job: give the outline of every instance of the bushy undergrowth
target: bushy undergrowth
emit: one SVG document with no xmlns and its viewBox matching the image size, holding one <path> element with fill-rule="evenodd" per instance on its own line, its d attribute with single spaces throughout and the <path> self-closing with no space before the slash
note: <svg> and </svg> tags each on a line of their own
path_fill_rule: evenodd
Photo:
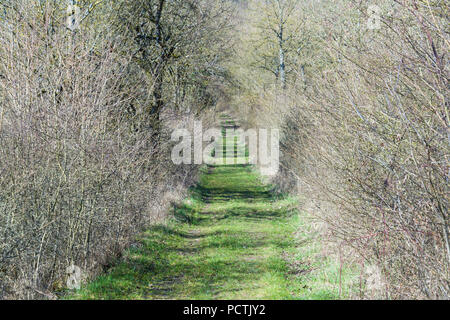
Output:
<svg viewBox="0 0 450 320">
<path fill-rule="evenodd" d="M 248 119 L 251 126 L 277 127 L 283 130 L 281 169 L 277 182 L 288 191 L 297 185 L 299 193 L 311 204 L 313 214 L 325 223 L 326 238 L 347 253 L 343 260 L 362 265 L 362 297 L 398 299 L 449 299 L 449 269 L 450 255 L 448 221 L 448 91 L 449 67 L 447 53 L 449 48 L 447 4 L 439 1 L 379 1 L 376 16 L 368 4 L 357 1 L 324 1 L 319 5 L 313 1 L 269 1 L 289 9 L 288 2 L 299 9 L 284 12 L 296 15 L 303 37 L 309 40 L 289 45 L 285 41 L 287 84 L 284 90 L 278 77 L 278 88 L 268 88 L 266 84 L 272 77 L 254 57 L 256 51 L 244 40 L 243 61 L 253 60 L 259 71 L 254 81 L 249 80 L 238 93 L 251 106 L 242 113 L 252 114 Z M 261 31 L 261 25 L 268 22 L 250 14 L 249 20 L 260 21 L 242 37 L 256 42 L 271 41 L 277 50 L 279 41 Z M 267 51 L 260 58 L 269 63 L 280 63 L 275 50 L 272 58 Z M 270 13 L 275 6 L 266 8 Z M 243 74 L 238 68 L 236 74 Z"/>
<path fill-rule="evenodd" d="M 196 81 L 190 74 L 176 73 L 178 82 L 174 84 L 162 70 L 168 70 L 172 60 L 166 59 L 156 73 L 142 64 L 137 49 L 145 45 L 128 34 L 120 33 L 118 14 L 136 7 L 121 7 L 121 1 L 106 2 L 100 7 L 86 4 L 82 9 L 83 23 L 77 30 L 69 30 L 66 25 L 66 2 L 21 0 L 1 5 L 0 44 L 0 298 L 54 298 L 56 293 L 66 287 L 66 268 L 72 265 L 80 267 L 85 278 L 107 267 L 145 226 L 163 218 L 172 202 L 181 198 L 196 176 L 197 166 L 175 166 L 170 159 L 170 133 L 174 128 L 187 128 L 197 116 L 196 108 L 209 108 L 215 97 L 201 95 L 198 90 L 210 90 L 205 87 L 188 84 L 186 77 Z M 165 29 L 167 16 L 163 15 L 159 24 L 160 32 L 183 32 L 172 21 L 169 29 Z M 190 64 L 200 70 L 202 63 L 211 63 L 204 57 L 205 61 Z M 144 44 L 154 49 L 154 56 L 159 55 L 158 47 L 150 43 Z M 209 112 L 205 111 L 201 117 L 208 119 Z M 204 37 L 197 34 L 199 41 Z"/>
</svg>

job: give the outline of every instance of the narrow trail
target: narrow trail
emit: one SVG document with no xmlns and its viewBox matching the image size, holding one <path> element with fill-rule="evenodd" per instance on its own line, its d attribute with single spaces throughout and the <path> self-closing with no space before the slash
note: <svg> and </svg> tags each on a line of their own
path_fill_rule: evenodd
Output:
<svg viewBox="0 0 450 320">
<path fill-rule="evenodd" d="M 75 294 L 74 299 L 295 299 L 308 297 L 308 289 L 301 277 L 313 268 L 306 263 L 293 262 L 300 242 L 294 237 L 300 222 L 296 198 L 276 198 L 271 191 L 272 187 L 265 183 L 253 166 L 245 164 L 235 164 L 238 152 L 245 145 L 236 145 L 234 154 L 226 159 L 228 164 L 224 165 L 208 165 L 203 167 L 197 187 L 192 190 L 192 195 L 174 210 L 174 219 L 166 225 L 154 226 L 142 235 L 137 246 L 127 251 L 123 259 L 105 275 L 101 276 Z M 222 128 L 237 126 L 231 119 L 226 118 L 222 119 Z M 319 298 L 333 298 L 333 293 L 326 292 L 317 294 Z M 224 136 L 223 143 L 232 138 Z"/>
</svg>

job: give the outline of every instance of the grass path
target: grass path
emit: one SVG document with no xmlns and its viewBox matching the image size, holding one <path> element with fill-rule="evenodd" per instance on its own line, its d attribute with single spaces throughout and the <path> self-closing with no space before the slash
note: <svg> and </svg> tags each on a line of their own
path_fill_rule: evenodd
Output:
<svg viewBox="0 0 450 320">
<path fill-rule="evenodd" d="M 300 251 L 301 242 L 296 235 L 302 220 L 297 209 L 298 203 L 294 198 L 274 198 L 270 191 L 272 187 L 264 182 L 251 165 L 217 165 L 204 167 L 197 187 L 192 191 L 192 195 L 174 210 L 174 219 L 164 225 L 153 226 L 139 238 L 139 245 L 128 250 L 122 260 L 106 274 L 99 277 L 70 297 L 76 299 L 309 299 L 327 299 L 338 298 L 335 283 L 337 279 L 335 265 L 327 272 L 314 273 L 314 263 L 307 262 L 317 251 L 313 244 Z M 330 287 L 330 273 L 332 279 Z"/>
</svg>

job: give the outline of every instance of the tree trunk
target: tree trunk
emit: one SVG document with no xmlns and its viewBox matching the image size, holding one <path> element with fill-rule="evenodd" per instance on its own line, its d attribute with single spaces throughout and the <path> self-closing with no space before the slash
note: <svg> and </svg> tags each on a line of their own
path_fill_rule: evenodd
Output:
<svg viewBox="0 0 450 320">
<path fill-rule="evenodd" d="M 153 105 L 151 110 L 152 124 L 153 134 L 152 135 L 156 143 L 159 143 L 161 127 L 160 129 L 160 116 L 163 105 L 162 95 L 163 89 L 163 70 L 165 62 L 166 56 L 166 50 L 162 36 L 162 28 L 161 21 L 162 13 L 164 8 L 165 0 L 159 0 L 158 6 L 155 19 L 155 39 L 161 51 L 160 61 L 158 63 L 155 74 L 155 82 L 153 94 L 154 100 Z"/>
<path fill-rule="evenodd" d="M 279 72 L 281 84 L 282 88 L 285 89 L 286 87 L 286 79 L 285 64 L 285 60 L 284 39 L 284 27 L 283 14 L 283 10 L 281 5 L 279 1 L 278 3 L 279 9 L 279 31 L 278 35 L 279 45 Z"/>
</svg>

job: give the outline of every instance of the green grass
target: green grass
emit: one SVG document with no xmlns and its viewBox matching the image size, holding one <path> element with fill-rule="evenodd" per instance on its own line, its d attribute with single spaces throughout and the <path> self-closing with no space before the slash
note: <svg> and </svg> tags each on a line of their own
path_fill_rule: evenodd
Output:
<svg viewBox="0 0 450 320">
<path fill-rule="evenodd" d="M 75 299 L 338 299 L 337 283 L 339 267 L 330 260 L 316 259 L 321 247 L 316 238 L 312 238 L 305 216 L 298 211 L 298 199 L 291 197 L 275 197 L 271 192 L 272 186 L 266 184 L 252 166 L 245 165 L 205 166 L 197 187 L 192 191 L 192 195 L 174 210 L 173 218 L 164 225 L 153 226 L 139 238 L 139 246 L 127 250 L 123 258 L 105 274 L 99 276 L 80 290 L 71 293 L 67 298 Z M 344 273 L 344 279 L 353 277 L 352 272 Z"/>
</svg>

